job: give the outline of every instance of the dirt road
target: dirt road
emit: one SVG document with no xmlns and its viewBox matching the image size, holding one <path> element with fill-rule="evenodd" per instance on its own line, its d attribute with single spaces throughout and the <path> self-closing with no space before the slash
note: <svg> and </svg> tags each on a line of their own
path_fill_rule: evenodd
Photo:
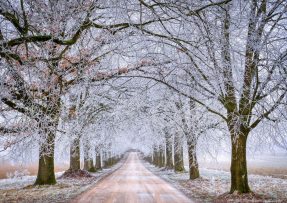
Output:
<svg viewBox="0 0 287 203">
<path fill-rule="evenodd" d="M 148 170 L 145 167 L 141 162 L 136 152 L 130 152 L 128 157 L 124 164 L 117 170 L 107 177 L 101 181 L 92 189 L 84 193 L 77 198 L 72 202 L 77 203 L 91 202 L 98 203 L 190 203 L 191 201 L 180 192 L 168 183 L 153 174 Z"/>
</svg>

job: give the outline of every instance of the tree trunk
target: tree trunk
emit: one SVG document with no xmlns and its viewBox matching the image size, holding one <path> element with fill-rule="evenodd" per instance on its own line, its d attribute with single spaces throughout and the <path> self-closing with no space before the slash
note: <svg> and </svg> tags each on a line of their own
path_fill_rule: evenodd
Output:
<svg viewBox="0 0 287 203">
<path fill-rule="evenodd" d="M 50 110 L 47 112 L 43 112 L 42 116 L 47 118 L 48 116 L 49 120 L 48 122 L 47 120 L 43 123 L 42 124 L 43 120 L 40 120 L 39 125 L 40 129 L 42 129 L 42 131 L 46 136 L 44 142 L 41 143 L 39 151 L 39 163 L 37 177 L 35 183 L 35 185 L 40 185 L 49 184 L 47 185 L 55 184 L 56 182 L 55 174 L 54 169 L 54 161 L 55 141 L 56 135 L 59 119 L 60 110 L 61 106 L 61 101 L 60 97 L 53 97 L 53 100 L 57 102 L 53 103 L 49 103 L 51 104 L 46 108 Z M 49 97 L 46 99 L 50 100 L 51 98 Z"/>
<path fill-rule="evenodd" d="M 155 145 L 153 148 L 153 164 L 156 166 L 160 165 L 159 164 L 159 159 L 157 146 Z"/>
<path fill-rule="evenodd" d="M 84 170 L 86 170 L 90 172 L 94 172 L 96 171 L 93 163 L 93 159 L 90 153 L 90 144 L 89 142 L 85 142 L 83 146 L 84 150 Z"/>
<path fill-rule="evenodd" d="M 165 161 L 164 153 L 164 149 L 162 145 L 160 145 L 159 148 L 159 167 L 164 167 L 164 161 L 165 163 L 164 159 Z"/>
<path fill-rule="evenodd" d="M 187 143 L 188 147 L 189 163 L 189 171 L 190 179 L 193 180 L 197 178 L 199 178 L 199 171 L 197 158 L 196 151 L 196 143 L 192 142 L 189 142 Z"/>
<path fill-rule="evenodd" d="M 259 52 L 254 48 L 254 44 L 260 44 L 261 42 L 262 32 L 256 29 L 258 19 L 256 15 L 257 0 L 253 2 L 250 14 L 251 17 L 249 21 L 248 28 L 245 55 L 245 64 L 244 77 L 242 86 L 243 88 L 239 101 L 237 100 L 237 96 L 235 92 L 236 87 L 234 82 L 230 46 L 230 30 L 231 18 L 229 12 L 229 4 L 225 5 L 226 12 L 222 13 L 225 15 L 223 19 L 221 47 L 222 48 L 221 52 L 223 68 L 223 74 L 225 78 L 224 83 L 226 94 L 223 98 L 224 106 L 227 111 L 227 125 L 230 133 L 232 149 L 231 164 L 231 186 L 230 193 L 238 192 L 239 193 L 249 193 L 250 189 L 248 185 L 248 181 L 246 157 L 246 146 L 247 138 L 250 129 L 245 128 L 249 125 L 251 119 L 253 116 L 252 111 L 257 101 L 251 94 L 253 87 L 253 79 L 255 78 L 257 67 L 257 61 L 259 58 Z"/>
<path fill-rule="evenodd" d="M 103 164 L 104 168 L 107 168 L 108 166 L 108 156 L 106 151 L 104 151 L 103 154 Z"/>
<path fill-rule="evenodd" d="M 238 133 L 233 133 L 237 131 L 233 131 L 235 130 L 231 131 L 232 152 L 231 163 L 231 186 L 230 193 L 238 192 L 239 193 L 249 193 L 250 189 L 248 183 L 247 163 L 246 158 L 246 147 L 248 132 L 244 132 L 244 130 Z"/>
<path fill-rule="evenodd" d="M 110 150 L 108 153 L 109 158 L 108 159 L 108 165 L 109 167 L 113 165 L 114 160 L 112 154 L 112 153 Z"/>
<path fill-rule="evenodd" d="M 101 151 L 99 147 L 96 147 L 96 158 L 95 169 L 98 170 L 102 170 L 102 164 L 101 161 L 102 163 L 101 156 Z"/>
<path fill-rule="evenodd" d="M 152 155 L 147 155 L 145 158 L 146 161 L 152 164 Z M 120 157 L 119 158 L 120 160 Z"/>
<path fill-rule="evenodd" d="M 168 169 L 173 169 L 173 164 L 172 149 L 172 136 L 171 136 L 167 134 L 165 138 L 166 138 L 166 162 L 165 167 Z"/>
<path fill-rule="evenodd" d="M 74 138 L 72 142 L 70 148 L 70 166 L 69 170 L 73 171 L 80 170 L 80 139 L 78 138 Z"/>
<path fill-rule="evenodd" d="M 91 172 L 96 172 L 96 170 L 94 166 L 93 158 L 91 156 L 89 162 L 89 167 L 88 171 Z"/>
<path fill-rule="evenodd" d="M 40 147 L 39 158 L 39 163 L 37 177 L 35 184 L 35 185 L 54 184 L 56 183 L 56 180 L 54 170 L 54 158 L 55 138 L 55 133 L 49 132 L 45 140 L 41 145 Z"/>
<path fill-rule="evenodd" d="M 184 170 L 183 154 L 183 150 L 182 141 L 183 143 L 182 135 L 178 132 L 176 132 L 174 140 L 174 170 L 177 172 L 183 172 L 185 169 Z"/>
</svg>

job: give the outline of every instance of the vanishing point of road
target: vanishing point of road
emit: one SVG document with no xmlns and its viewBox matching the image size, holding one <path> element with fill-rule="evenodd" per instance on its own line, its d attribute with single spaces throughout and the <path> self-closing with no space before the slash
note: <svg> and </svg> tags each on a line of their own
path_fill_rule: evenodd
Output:
<svg viewBox="0 0 287 203">
<path fill-rule="evenodd" d="M 147 169 L 145 167 L 141 162 L 136 152 L 131 152 L 123 165 L 118 169 L 98 183 L 97 183 L 95 187 L 88 191 L 83 193 L 72 202 L 77 203 L 191 203 L 192 201 L 188 199 L 185 195 L 176 189 L 168 183 L 155 175 Z"/>
</svg>

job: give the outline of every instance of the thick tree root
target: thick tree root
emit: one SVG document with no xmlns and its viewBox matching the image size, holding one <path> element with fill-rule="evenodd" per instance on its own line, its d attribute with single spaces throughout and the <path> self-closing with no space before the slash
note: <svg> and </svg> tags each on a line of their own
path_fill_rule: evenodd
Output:
<svg viewBox="0 0 287 203">
<path fill-rule="evenodd" d="M 221 195 L 214 200 L 214 202 L 218 203 L 221 202 L 264 202 L 264 200 L 269 199 L 263 195 L 260 195 L 252 192 L 246 193 L 241 193 L 235 192 L 231 194 L 229 193 L 225 193 Z"/>
</svg>

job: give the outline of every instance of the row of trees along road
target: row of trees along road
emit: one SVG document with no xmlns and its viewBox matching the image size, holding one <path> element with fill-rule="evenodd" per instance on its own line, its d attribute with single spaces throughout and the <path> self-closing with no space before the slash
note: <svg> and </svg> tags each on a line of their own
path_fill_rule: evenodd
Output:
<svg viewBox="0 0 287 203">
<path fill-rule="evenodd" d="M 165 90 L 163 95 L 160 95 L 156 101 L 152 104 L 150 106 L 149 114 L 151 118 L 151 128 L 154 129 L 153 136 L 156 139 L 153 139 L 152 153 L 148 154 L 146 158 L 150 162 L 159 167 L 164 167 L 167 169 L 172 169 L 176 172 L 183 172 L 185 171 L 183 154 L 185 145 L 186 142 L 188 156 L 189 172 L 190 178 L 191 180 L 199 178 L 199 167 L 197 157 L 197 150 L 199 139 L 211 143 L 213 138 L 214 143 L 220 144 L 221 136 L 214 136 L 215 132 L 221 130 L 223 122 L 218 122 L 218 120 L 204 108 L 200 108 L 193 100 L 174 93 L 168 90 Z M 208 147 L 201 144 L 200 147 L 202 151 L 206 151 Z"/>
<path fill-rule="evenodd" d="M 109 45 L 116 42 L 116 33 L 137 25 L 130 22 L 124 22 L 124 16 L 120 17 L 126 10 L 120 2 L 115 7 L 110 5 L 111 2 L 85 1 L 81 2 L 76 1 L 54 1 L 50 2 L 42 1 L 27 1 L 21 0 L 16 2 L 2 1 L 0 5 L 1 27 L 0 33 L 1 47 L 1 91 L 1 102 L 15 112 L 21 113 L 27 119 L 36 123 L 38 133 L 41 138 L 39 157 L 39 167 L 36 184 L 52 184 L 56 183 L 54 171 L 54 155 L 55 139 L 61 113 L 64 96 L 76 85 L 86 82 L 93 83 L 109 79 L 116 75 L 126 73 L 143 65 L 139 63 L 132 68 L 123 70 L 110 68 L 105 72 L 98 71 L 102 68 L 99 61 L 110 53 L 114 47 Z M 144 25 L 154 21 L 150 21 L 140 23 Z M 115 14 L 110 17 L 110 13 Z"/>
<path fill-rule="evenodd" d="M 229 131 L 232 148 L 231 165 L 231 187 L 230 192 L 249 193 L 250 189 L 248 183 L 246 156 L 246 147 L 248 136 L 257 126 L 265 120 L 274 120 L 279 119 L 276 110 L 282 105 L 286 107 L 286 84 L 287 78 L 286 61 L 287 57 L 286 42 L 286 13 L 287 5 L 286 1 L 269 1 L 265 0 L 255 1 L 226 1 L 208 4 L 204 1 L 186 2 L 179 2 L 171 5 L 162 3 L 142 3 L 148 8 L 159 18 L 163 16 L 169 16 L 174 19 L 166 23 L 162 22 L 157 28 L 149 29 L 141 29 L 146 33 L 164 40 L 164 44 L 170 48 L 169 54 L 165 52 L 168 57 L 177 56 L 171 64 L 162 69 L 161 75 L 155 76 L 153 72 L 147 73 L 141 77 L 151 78 L 166 85 L 173 90 L 190 99 L 210 112 L 216 115 L 225 122 Z M 199 9 L 190 9 L 192 5 Z"/>
<path fill-rule="evenodd" d="M 282 0 L 250 0 L 186 1 L 154 1 L 136 0 L 108 1 L 37 1 L 27 0 L 11 1 L 7 0 L 0 3 L 0 16 L 1 94 L 1 105 L 9 115 L 20 115 L 21 121 L 14 119 L 15 126 L 1 127 L 2 132 L 9 135 L 27 129 L 19 124 L 23 121 L 35 127 L 33 133 L 39 135 L 39 168 L 36 184 L 52 184 L 56 182 L 54 172 L 54 155 L 55 139 L 59 126 L 63 121 L 64 110 L 78 111 L 82 107 L 80 102 L 74 105 L 72 100 L 68 103 L 65 96 L 72 94 L 78 86 L 92 87 L 96 84 L 100 86 L 105 82 L 116 77 L 129 78 L 140 78 L 155 81 L 168 87 L 176 97 L 172 101 L 173 110 L 163 115 L 163 124 L 172 123 L 174 116 L 181 117 L 180 122 L 174 130 L 166 128 L 156 128 L 165 131 L 167 142 L 170 138 L 169 132 L 174 133 L 176 148 L 181 153 L 180 139 L 185 135 L 189 148 L 191 176 L 196 179 L 199 175 L 196 154 L 196 143 L 201 131 L 195 132 L 196 118 L 184 116 L 185 108 L 217 117 L 216 122 L 211 121 L 211 128 L 223 122 L 229 133 L 232 148 L 231 161 L 231 192 L 249 193 L 246 157 L 246 143 L 251 132 L 263 122 L 280 119 L 280 110 L 286 108 L 287 76 L 286 63 L 287 55 L 286 32 L 287 2 Z M 95 117 L 91 114 L 82 123 L 77 132 L 73 132 L 71 154 L 78 153 L 78 142 L 83 130 Z M 130 65 L 121 68 L 106 57 L 114 55 L 122 56 Z M 95 112 L 107 111 L 110 106 L 96 105 Z M 84 98 L 90 90 L 81 89 L 78 98 Z M 159 149 L 159 163 L 162 163 L 163 146 Z M 123 51 L 134 49 L 135 54 L 131 57 Z M 137 46 L 144 41 L 147 47 Z M 14 143 L 8 142 L 6 148 Z M 175 156 L 175 161 L 182 161 Z"/>
</svg>

